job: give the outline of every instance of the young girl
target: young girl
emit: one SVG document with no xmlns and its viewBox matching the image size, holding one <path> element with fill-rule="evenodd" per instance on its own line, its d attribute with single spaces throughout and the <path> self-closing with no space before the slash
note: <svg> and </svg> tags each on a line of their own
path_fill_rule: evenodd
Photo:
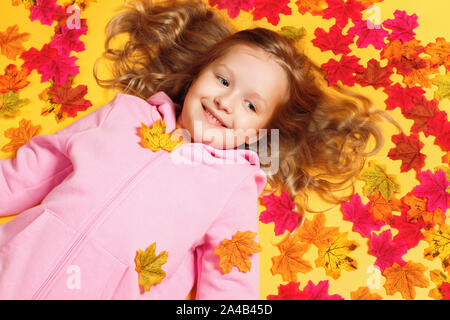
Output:
<svg viewBox="0 0 450 320">
<path fill-rule="evenodd" d="M 0 160 L 0 215 L 23 212 L 0 228 L 0 299 L 184 299 L 196 283 L 196 299 L 259 299 L 259 267 L 257 253 L 250 254 L 246 271 L 234 266 L 228 272 L 221 267 L 221 259 L 215 250 L 225 242 L 242 233 L 258 231 L 258 198 L 264 191 L 269 193 L 279 189 L 289 192 L 297 201 L 299 214 L 310 207 L 306 203 L 306 191 L 317 192 L 329 201 L 344 201 L 332 194 L 353 180 L 363 167 L 365 157 L 379 151 L 384 137 L 375 122 L 390 117 L 371 107 L 367 99 L 336 85 L 334 94 L 325 90 L 317 67 L 296 49 L 295 42 L 270 30 L 258 28 L 238 32 L 199 1 L 178 2 L 170 1 L 156 5 L 149 0 L 140 0 L 115 17 L 108 25 L 105 57 L 113 62 L 113 80 L 97 80 L 101 86 L 123 90 L 114 100 L 55 134 L 34 137 L 18 151 L 16 158 Z M 145 126 L 151 128 L 162 122 L 167 133 L 180 129 L 186 133 L 183 144 L 172 150 L 145 148 L 140 130 Z M 260 162 L 258 144 L 264 136 L 271 157 L 277 160 L 279 167 L 269 172 Z M 120 33 L 128 33 L 129 39 L 121 49 L 110 49 L 110 41 Z M 377 144 L 371 153 L 363 153 L 371 135 Z M 264 190 L 267 181 L 271 187 Z"/>
</svg>

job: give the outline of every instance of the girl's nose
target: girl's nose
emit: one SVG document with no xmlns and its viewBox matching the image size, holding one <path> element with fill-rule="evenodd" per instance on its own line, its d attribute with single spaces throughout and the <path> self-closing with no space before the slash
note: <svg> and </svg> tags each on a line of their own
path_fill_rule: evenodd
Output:
<svg viewBox="0 0 450 320">
<path fill-rule="evenodd" d="M 232 103 L 231 99 L 227 99 L 222 96 L 215 98 L 215 103 L 218 109 L 222 110 L 227 113 L 230 113 L 232 110 Z"/>
</svg>

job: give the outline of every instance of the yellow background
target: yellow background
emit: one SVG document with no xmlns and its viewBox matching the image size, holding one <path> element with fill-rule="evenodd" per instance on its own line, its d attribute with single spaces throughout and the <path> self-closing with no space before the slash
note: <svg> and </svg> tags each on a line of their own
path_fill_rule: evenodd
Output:
<svg viewBox="0 0 450 320">
<path fill-rule="evenodd" d="M 31 120 L 33 125 L 41 124 L 42 128 L 40 135 L 53 133 L 110 101 L 116 93 L 99 88 L 92 75 L 93 63 L 103 50 L 105 27 L 108 21 L 120 8 L 124 0 L 98 0 L 81 13 L 82 18 L 87 19 L 88 34 L 79 38 L 85 43 L 86 51 L 70 54 L 78 57 L 76 63 L 80 68 L 80 73 L 75 77 L 74 85 L 83 84 L 88 86 L 87 98 L 94 105 L 84 112 L 79 112 L 77 118 L 68 118 L 58 125 L 52 115 L 45 117 L 40 115 L 44 102 L 38 99 L 38 95 L 49 86 L 49 82 L 41 83 L 39 74 L 34 70 L 28 78 L 31 84 L 20 91 L 21 98 L 26 98 L 31 101 L 21 109 L 21 113 L 13 118 L 0 118 L 0 148 L 10 141 L 2 134 L 7 128 L 18 127 L 21 119 Z M 304 256 L 313 266 L 313 270 L 305 274 L 297 273 L 301 290 L 310 279 L 316 284 L 322 280 L 329 280 L 329 294 L 338 294 L 349 300 L 351 292 L 365 285 L 371 273 L 367 273 L 367 268 L 375 263 L 375 257 L 367 253 L 367 239 L 352 231 L 353 223 L 343 220 L 341 210 L 337 207 L 326 213 L 326 226 L 338 226 L 341 232 L 348 232 L 348 239 L 357 241 L 361 246 L 350 255 L 358 262 L 358 270 L 350 272 L 342 271 L 340 279 L 334 280 L 325 274 L 324 268 L 314 268 L 314 261 L 317 256 L 317 249 L 313 245 Z M 450 24 L 447 19 L 450 8 L 450 2 L 446 0 L 387 0 L 376 4 L 380 9 L 381 21 L 394 18 L 393 13 L 396 9 L 405 10 L 409 14 L 417 13 L 419 26 L 414 30 L 416 39 L 424 45 L 435 41 L 437 37 L 443 37 L 450 42 Z M 305 27 L 307 34 L 301 43 L 305 46 L 305 51 L 315 62 L 322 64 L 335 57 L 331 51 L 323 52 L 311 43 L 316 28 L 320 27 L 326 30 L 335 23 L 334 19 L 326 20 L 319 16 L 303 15 L 298 12 L 295 1 L 291 1 L 289 6 L 292 10 L 292 16 L 280 15 L 280 22 L 276 27 L 267 22 L 266 18 L 255 22 L 251 13 L 243 11 L 232 22 L 241 28 L 262 27 L 278 30 L 283 26 Z M 43 44 L 50 42 L 54 34 L 54 28 L 29 19 L 29 10 L 22 5 L 14 7 L 9 0 L 3 0 L 0 5 L 0 32 L 4 32 L 9 26 L 19 24 L 19 32 L 27 32 L 32 35 L 24 44 L 26 49 L 34 47 L 40 50 Z M 281 284 L 286 284 L 279 275 L 272 275 L 270 271 L 272 264 L 271 258 L 280 253 L 274 245 L 281 237 L 275 237 L 273 223 L 265 224 L 260 223 L 259 238 L 263 251 L 260 255 L 261 267 L 261 299 L 266 299 L 268 294 L 277 294 L 277 287 Z M 382 124 L 386 138 L 384 146 L 377 156 L 371 157 L 386 166 L 387 173 L 395 175 L 401 185 L 401 190 L 395 197 L 401 198 L 416 185 L 420 184 L 413 169 L 405 173 L 400 172 L 401 161 L 393 161 L 387 157 L 387 152 L 395 146 L 390 139 L 391 135 L 398 133 L 392 125 Z M 421 132 L 419 138 L 425 145 L 421 152 L 427 155 L 423 170 L 432 169 L 442 164 L 443 151 L 434 144 L 434 136 L 425 137 Z M 429 271 L 435 269 L 442 270 L 441 262 L 438 258 L 432 261 L 423 259 L 423 251 L 429 245 L 422 239 L 417 247 L 410 249 L 403 259 L 423 263 L 427 268 L 425 275 L 429 280 Z M 369 96 L 379 109 L 385 109 L 384 100 L 388 97 L 381 89 L 376 90 L 371 87 L 362 87 L 355 85 L 354 89 Z M 380 61 L 379 51 L 370 46 L 361 50 L 353 43 L 350 47 L 352 54 L 361 58 L 360 64 L 365 65 L 368 60 L 374 58 Z M 398 120 L 407 134 L 414 121 L 403 118 L 399 108 L 388 112 Z M 400 292 L 388 297 L 383 286 L 385 278 L 381 276 L 381 287 L 370 291 L 380 295 L 385 299 L 402 299 Z M 8 64 L 13 63 L 20 67 L 23 62 L 19 57 L 13 61 L 0 54 L 0 68 L 1 74 Z M 430 281 L 429 288 L 416 288 L 416 299 L 430 299 L 427 294 L 436 285 Z M 439 103 L 439 109 L 448 112 L 450 103 L 448 99 Z M 367 203 L 368 199 L 361 194 L 363 182 L 359 180 L 356 190 L 361 196 L 363 203 Z M 426 97 L 432 100 L 436 86 L 426 89 Z M 329 206 L 317 200 L 314 204 L 314 209 L 323 209 Z M 7 222 L 15 216 L 0 218 L 0 224 Z M 9 158 L 11 154 L 0 151 L 0 158 Z M 390 80 L 401 81 L 401 77 L 393 75 Z M 350 21 L 344 32 L 353 25 Z M 227 15 L 226 10 L 218 10 L 222 14 Z M 260 212 L 266 208 L 261 205 Z M 386 225 L 380 232 L 388 228 Z M 449 224 L 448 214 L 446 223 Z M 63 4 L 64 0 L 57 3 Z M 384 59 L 382 66 L 386 63 Z"/>
</svg>

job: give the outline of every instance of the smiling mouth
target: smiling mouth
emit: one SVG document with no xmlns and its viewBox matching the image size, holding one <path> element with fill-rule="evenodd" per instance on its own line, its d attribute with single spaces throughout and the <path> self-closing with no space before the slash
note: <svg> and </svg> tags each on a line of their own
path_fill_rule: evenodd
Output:
<svg viewBox="0 0 450 320">
<path fill-rule="evenodd" d="M 227 128 L 223 122 L 222 122 L 218 119 L 211 113 L 202 105 L 204 112 L 206 117 L 210 123 L 216 126 L 224 127 Z"/>
</svg>

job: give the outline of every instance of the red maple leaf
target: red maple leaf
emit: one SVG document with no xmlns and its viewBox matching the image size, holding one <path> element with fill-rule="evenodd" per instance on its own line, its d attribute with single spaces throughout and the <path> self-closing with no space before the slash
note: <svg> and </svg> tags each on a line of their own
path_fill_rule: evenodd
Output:
<svg viewBox="0 0 450 320">
<path fill-rule="evenodd" d="M 357 21 L 353 21 L 354 26 L 349 29 L 348 33 L 359 36 L 356 42 L 358 48 L 366 48 L 370 44 L 374 46 L 378 50 L 383 48 L 385 44 L 385 40 L 384 40 L 389 33 L 381 27 L 381 25 L 373 27 L 369 27 L 368 20 L 361 20 Z"/>
<path fill-rule="evenodd" d="M 428 118 L 427 123 L 428 129 L 428 133 L 433 135 L 436 137 L 435 144 L 439 145 L 445 151 L 450 150 L 450 123 L 447 119 L 447 113 L 444 111 L 440 111 L 435 113 L 433 117 Z"/>
<path fill-rule="evenodd" d="M 448 282 L 442 282 L 441 287 L 441 291 L 443 296 L 441 300 L 450 300 L 450 283 Z"/>
<path fill-rule="evenodd" d="M 326 64 L 322 64 L 321 68 L 327 73 L 326 78 L 330 87 L 336 84 L 339 79 L 345 85 L 353 86 L 356 79 L 354 73 L 360 73 L 364 72 L 364 67 L 358 64 L 358 61 L 361 59 L 354 56 L 342 56 L 339 62 L 331 58 Z"/>
<path fill-rule="evenodd" d="M 386 110 L 393 110 L 397 107 L 399 107 L 403 110 L 407 110 L 415 105 L 416 99 L 414 98 L 420 98 L 426 92 L 422 88 L 418 87 L 409 87 L 403 88 L 398 82 L 394 85 L 386 88 L 383 91 L 388 94 L 388 98 L 389 99 L 385 100 L 386 104 Z"/>
<path fill-rule="evenodd" d="M 345 299 L 341 296 L 337 294 L 333 295 L 329 295 L 328 291 L 329 289 L 329 282 L 328 280 L 324 281 L 320 281 L 316 286 L 311 280 L 308 283 L 305 287 L 303 291 L 310 296 L 310 300 L 343 300 Z"/>
<path fill-rule="evenodd" d="M 369 242 L 369 248 L 368 252 L 377 258 L 375 265 L 379 267 L 382 273 L 385 268 L 392 266 L 394 262 L 395 262 L 402 266 L 407 263 L 401 257 L 408 251 L 408 247 L 406 243 L 402 241 L 396 242 L 394 243 L 392 240 L 392 234 L 390 229 L 384 231 L 378 236 L 373 232 Z"/>
<path fill-rule="evenodd" d="M 384 221 L 375 221 L 374 217 L 370 214 L 369 209 L 369 204 L 363 205 L 359 194 L 355 193 L 351 197 L 349 202 L 342 202 L 341 207 L 343 214 L 344 221 L 345 220 L 353 222 L 353 226 L 352 230 L 360 233 L 364 237 L 370 237 L 371 231 L 375 230 L 379 230 L 384 225 Z"/>
<path fill-rule="evenodd" d="M 353 43 L 354 35 L 342 35 L 342 29 L 337 25 L 333 25 L 330 29 L 328 33 L 321 28 L 316 28 L 315 33 L 316 38 L 312 40 L 313 44 L 321 49 L 321 51 L 331 50 L 335 55 L 342 54 L 347 54 L 351 52 L 349 45 Z"/>
<path fill-rule="evenodd" d="M 389 78 L 393 73 L 391 66 L 381 67 L 379 61 L 372 59 L 367 62 L 367 67 L 364 72 L 356 74 L 356 82 L 363 86 L 368 86 L 370 85 L 377 89 L 381 87 L 386 87 L 390 86 L 392 82 Z"/>
<path fill-rule="evenodd" d="M 298 282 L 289 282 L 289 283 L 285 285 L 281 284 L 278 288 L 278 295 L 269 295 L 267 296 L 267 300 L 309 300 L 310 296 L 306 293 L 302 291 L 299 290 L 300 283 Z"/>
<path fill-rule="evenodd" d="M 412 30 L 414 29 L 419 25 L 417 21 L 418 17 L 416 14 L 409 15 L 404 11 L 396 10 L 394 13 L 395 19 L 387 20 L 383 22 L 383 26 L 387 28 L 392 30 L 392 33 L 388 36 L 390 40 L 400 39 L 403 43 L 407 42 L 413 38 L 415 34 Z"/>
<path fill-rule="evenodd" d="M 228 15 L 233 19 L 239 15 L 241 9 L 242 10 L 251 11 L 254 7 L 254 0 L 209 0 L 209 4 L 213 7 L 213 6 L 218 5 L 217 8 L 220 9 L 228 9 Z"/>
<path fill-rule="evenodd" d="M 394 238 L 394 243 L 403 242 L 407 243 L 408 249 L 415 247 L 424 236 L 420 229 L 425 227 L 423 220 L 415 221 L 409 221 L 406 212 L 403 210 L 401 216 L 393 216 L 390 226 L 398 230 L 397 234 Z"/>
<path fill-rule="evenodd" d="M 450 193 L 446 192 L 446 188 L 450 185 L 450 181 L 447 180 L 445 172 L 441 169 L 434 174 L 429 170 L 419 172 L 418 176 L 422 183 L 421 185 L 417 185 L 412 191 L 413 194 L 418 197 L 427 198 L 427 211 L 435 211 L 438 207 L 445 212 L 450 202 Z"/>
<path fill-rule="evenodd" d="M 30 21 L 39 20 L 42 24 L 51 26 L 53 22 L 54 16 L 60 15 L 60 13 L 65 11 L 63 6 L 56 5 L 56 0 L 37 0 L 37 5 L 31 6 L 30 11 L 31 9 Z"/>
<path fill-rule="evenodd" d="M 84 99 L 84 97 L 87 93 L 87 86 L 83 85 L 79 85 L 74 88 L 71 87 L 71 83 L 68 81 L 62 85 L 54 84 L 50 91 L 52 95 L 52 99 L 57 103 L 62 105 L 61 110 L 67 113 L 71 117 L 76 117 L 77 112 L 85 110 L 93 104 L 88 100 Z"/>
<path fill-rule="evenodd" d="M 346 26 L 349 18 L 355 20 L 361 20 L 362 16 L 361 11 L 366 8 L 358 1 L 354 0 L 349 0 L 345 2 L 342 0 L 327 0 L 328 6 L 323 12 L 324 12 L 323 18 L 327 19 L 334 18 L 336 19 L 336 24 L 342 28 Z"/>
<path fill-rule="evenodd" d="M 31 71 L 34 69 L 38 70 L 44 65 L 54 59 L 58 58 L 57 50 L 52 48 L 47 44 L 45 44 L 40 51 L 35 48 L 31 48 L 27 51 L 23 52 L 20 57 L 25 61 L 22 67 L 24 67 Z"/>
<path fill-rule="evenodd" d="M 401 58 L 397 61 L 390 61 L 389 64 L 397 69 L 397 73 L 398 73 L 405 76 L 409 75 L 414 69 L 423 69 L 427 67 L 427 63 L 424 59 L 417 57 L 415 57 L 411 59 L 406 58 L 405 56 L 401 56 Z"/>
<path fill-rule="evenodd" d="M 407 137 L 403 132 L 392 136 L 392 140 L 396 146 L 388 151 L 388 157 L 393 160 L 402 160 L 401 172 L 407 172 L 413 168 L 417 171 L 421 170 L 425 164 L 425 155 L 420 152 L 424 145 L 419 139 L 418 134 L 414 133 Z"/>
<path fill-rule="evenodd" d="M 276 26 L 279 22 L 280 19 L 279 14 L 291 15 L 292 13 L 291 8 L 287 6 L 290 2 L 290 0 L 281 0 L 277 1 L 269 0 L 253 0 L 254 2 L 255 8 L 253 12 L 253 20 L 259 20 L 266 16 L 268 22 Z"/>
<path fill-rule="evenodd" d="M 267 210 L 261 212 L 259 220 L 264 223 L 275 222 L 275 235 L 283 234 L 286 230 L 293 231 L 298 224 L 299 217 L 298 213 L 292 210 L 295 206 L 295 203 L 291 199 L 290 195 L 286 192 L 282 192 L 281 196 L 279 197 L 273 194 L 268 195 L 263 197 L 263 203 L 267 206 Z"/>
<path fill-rule="evenodd" d="M 414 120 L 414 123 L 410 130 L 413 134 L 414 133 L 424 132 L 425 136 L 429 135 L 428 119 L 434 117 L 434 116 L 438 110 L 437 106 L 439 102 L 435 99 L 431 100 L 427 100 L 424 95 L 418 98 L 414 98 L 414 105 L 411 107 L 406 109 L 402 108 L 402 113 L 405 118 L 409 119 Z"/>
</svg>

